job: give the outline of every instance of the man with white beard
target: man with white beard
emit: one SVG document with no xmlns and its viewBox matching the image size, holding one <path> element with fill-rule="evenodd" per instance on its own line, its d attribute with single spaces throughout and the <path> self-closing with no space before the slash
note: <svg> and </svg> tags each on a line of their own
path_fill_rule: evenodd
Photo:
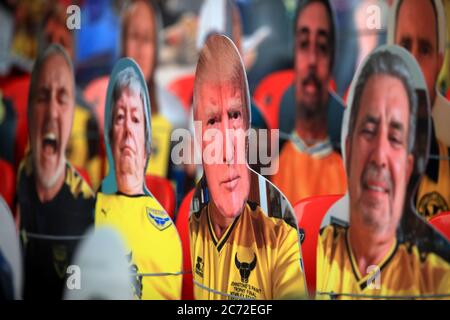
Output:
<svg viewBox="0 0 450 320">
<path fill-rule="evenodd" d="M 60 299 L 65 285 L 66 271 L 71 259 L 73 251 L 87 227 L 93 223 L 92 209 L 95 197 L 89 186 L 66 159 L 66 149 L 72 126 L 75 102 L 75 83 L 72 63 L 66 51 L 60 45 L 51 45 L 37 58 L 32 72 L 29 95 L 28 114 L 30 151 L 21 162 L 18 175 L 17 206 L 21 237 L 24 253 L 25 279 L 24 298 L 47 298 Z"/>
</svg>

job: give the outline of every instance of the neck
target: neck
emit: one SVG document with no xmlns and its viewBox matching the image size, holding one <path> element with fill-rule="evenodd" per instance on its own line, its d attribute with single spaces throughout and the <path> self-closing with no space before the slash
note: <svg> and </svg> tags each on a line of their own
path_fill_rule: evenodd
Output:
<svg viewBox="0 0 450 320">
<path fill-rule="evenodd" d="M 385 258 L 392 246 L 396 238 L 395 234 L 388 236 L 378 234 L 372 230 L 367 230 L 367 228 L 353 227 L 355 228 L 349 227 L 349 243 L 359 270 L 361 275 L 363 276 L 367 274 L 368 267 L 372 265 L 378 265 Z"/>
<path fill-rule="evenodd" d="M 143 193 L 143 183 L 144 182 L 139 179 L 133 179 L 136 177 L 132 177 L 132 179 L 127 179 L 127 177 L 121 178 L 118 177 L 117 182 L 117 190 L 121 193 L 127 195 L 142 195 Z"/>
<path fill-rule="evenodd" d="M 56 181 L 53 186 L 49 187 L 45 186 L 40 183 L 39 179 L 36 179 L 36 185 L 35 183 L 37 195 L 41 203 L 43 203 L 51 201 L 55 197 L 62 187 L 64 183 L 65 179 L 65 169 L 58 179 Z"/>
<path fill-rule="evenodd" d="M 218 239 L 222 239 L 221 238 L 227 229 L 239 215 L 240 213 L 233 218 L 229 218 L 222 214 L 219 210 L 214 203 L 214 201 L 210 201 L 209 211 L 210 217 L 213 230 L 217 238 Z"/>
<path fill-rule="evenodd" d="M 323 117 L 318 117 L 310 119 L 306 119 L 299 117 L 296 122 L 296 126 L 295 130 L 299 137 L 309 146 L 313 145 L 319 141 L 325 140 L 328 136 L 327 129 L 326 119 L 323 115 Z"/>
</svg>

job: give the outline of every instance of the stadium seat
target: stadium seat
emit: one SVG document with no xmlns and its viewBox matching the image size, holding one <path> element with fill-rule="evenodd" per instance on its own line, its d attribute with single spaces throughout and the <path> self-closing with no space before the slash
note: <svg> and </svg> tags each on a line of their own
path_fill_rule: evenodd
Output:
<svg viewBox="0 0 450 320">
<path fill-rule="evenodd" d="M 102 76 L 91 81 L 86 87 L 83 92 L 84 98 L 86 102 L 93 106 L 94 112 L 95 113 L 99 123 L 99 127 L 100 132 L 103 132 L 104 125 L 103 120 L 104 122 L 104 112 L 106 100 L 107 89 L 109 80 L 109 76 Z"/>
<path fill-rule="evenodd" d="M 17 169 L 25 153 L 25 150 L 27 145 L 28 137 L 27 114 L 29 89 L 31 77 L 27 73 L 27 75 L 18 76 L 16 77 L 3 79 L 0 83 L 0 88 L 4 97 L 9 98 L 13 103 L 16 113 L 17 118 L 16 135 L 15 139 L 16 143 L 16 148 L 14 154 L 15 160 L 14 167 Z"/>
<path fill-rule="evenodd" d="M 446 93 L 446 97 L 449 102 L 450 100 L 450 89 L 448 89 Z"/>
<path fill-rule="evenodd" d="M 80 175 L 88 184 L 92 189 L 92 184 L 88 173 L 86 169 L 79 167 L 75 167 L 76 170 Z"/>
<path fill-rule="evenodd" d="M 316 256 L 317 242 L 321 224 L 324 217 L 328 210 L 336 201 L 340 199 L 343 195 L 324 195 L 320 196 L 315 196 L 304 199 L 300 201 L 293 207 L 297 218 L 299 230 L 303 237 L 301 245 L 303 261 L 305 272 L 306 281 L 310 295 L 314 295 L 316 284 Z"/>
<path fill-rule="evenodd" d="M 14 203 L 15 191 L 15 185 L 16 179 L 14 169 L 12 165 L 6 161 L 0 158 L 0 172 L 2 176 L 0 187 L 0 194 L 5 200 L 9 207 L 12 212 L 14 212 L 13 207 Z"/>
<path fill-rule="evenodd" d="M 429 220 L 430 224 L 436 228 L 438 230 L 450 241 L 450 211 L 445 211 L 447 212 L 442 212 L 434 216 Z"/>
<path fill-rule="evenodd" d="M 263 78 L 256 88 L 253 97 L 256 103 L 260 108 L 261 112 L 266 120 L 269 129 L 273 129 L 278 128 L 278 121 L 279 109 L 282 97 L 284 93 L 292 83 L 294 79 L 294 71 L 289 69 L 289 70 L 276 71 Z"/>
<path fill-rule="evenodd" d="M 186 196 L 183 200 L 180 206 L 178 214 L 175 223 L 182 243 L 183 253 L 183 269 L 184 271 L 182 289 L 182 300 L 194 300 L 193 289 L 193 282 L 191 261 L 190 252 L 189 227 L 189 223 L 190 205 L 194 194 L 194 190 L 191 190 Z"/>
<path fill-rule="evenodd" d="M 174 218 L 175 202 L 175 193 L 172 185 L 170 181 L 164 178 L 156 176 L 150 175 L 146 175 L 146 184 L 149 190 L 152 194 L 158 201 L 166 211 L 172 219 Z"/>
<path fill-rule="evenodd" d="M 187 112 L 189 112 L 193 101 L 193 95 L 195 74 L 189 74 L 178 78 L 169 83 L 167 87 L 168 91 L 173 94 L 181 101 Z"/>
</svg>

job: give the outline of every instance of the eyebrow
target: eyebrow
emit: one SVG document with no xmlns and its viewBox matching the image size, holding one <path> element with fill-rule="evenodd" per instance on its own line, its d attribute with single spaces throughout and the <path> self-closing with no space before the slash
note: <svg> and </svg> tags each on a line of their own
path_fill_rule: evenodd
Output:
<svg viewBox="0 0 450 320">
<path fill-rule="evenodd" d="M 311 30 L 307 27 L 299 27 L 301 28 L 297 29 L 297 38 L 304 36 L 308 36 L 311 32 Z M 325 38 L 328 42 L 330 34 L 327 30 L 323 29 L 319 29 L 317 32 L 317 38 Z"/>
<path fill-rule="evenodd" d="M 310 29 L 307 27 L 303 27 L 305 26 L 301 27 L 298 29 L 297 30 L 297 34 L 302 35 L 302 34 L 306 34 L 306 35 L 310 33 Z"/>
<path fill-rule="evenodd" d="M 318 32 L 318 37 L 325 37 L 328 41 L 329 36 L 329 32 L 323 29 L 319 29 Z"/>
<path fill-rule="evenodd" d="M 398 121 L 394 120 L 390 122 L 389 127 L 399 131 L 402 133 L 405 131 L 405 126 L 403 125 L 404 124 Z"/>
<path fill-rule="evenodd" d="M 369 123 L 377 125 L 380 123 L 380 118 L 369 114 L 370 115 L 365 115 L 365 116 L 362 122 L 362 125 Z"/>
<path fill-rule="evenodd" d="M 434 49 L 434 46 L 433 46 L 431 41 L 427 39 L 423 38 L 419 38 L 419 40 L 418 41 L 420 46 L 426 45 L 430 47 L 432 49 Z"/>
</svg>

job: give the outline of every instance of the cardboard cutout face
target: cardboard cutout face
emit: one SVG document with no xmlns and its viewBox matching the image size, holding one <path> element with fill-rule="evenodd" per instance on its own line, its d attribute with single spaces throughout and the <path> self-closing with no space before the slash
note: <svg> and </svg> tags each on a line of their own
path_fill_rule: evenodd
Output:
<svg viewBox="0 0 450 320">
<path fill-rule="evenodd" d="M 230 298 L 249 299 L 301 298 L 306 292 L 300 259 L 301 255 L 296 219 L 291 206 L 283 195 L 267 180 L 249 168 L 247 163 L 248 143 L 246 132 L 250 125 L 250 100 L 245 70 L 237 49 L 229 38 L 219 35 L 210 35 L 201 53 L 197 67 L 194 91 L 194 118 L 196 122 L 196 138 L 202 152 L 204 175 L 197 185 L 191 205 L 190 226 L 190 235 L 195 297 L 199 299 L 225 299 Z"/>
<path fill-rule="evenodd" d="M 109 169 L 108 174 L 103 181 L 101 189 L 103 193 L 109 194 L 120 192 L 128 194 L 134 190 L 141 190 L 137 193 L 150 194 L 145 185 L 145 171 L 150 155 L 150 150 L 147 146 L 151 141 L 151 107 L 146 84 L 141 70 L 134 60 L 127 58 L 123 58 L 118 61 L 113 69 L 108 87 L 105 114 L 104 136 L 108 159 Z"/>
<path fill-rule="evenodd" d="M 343 298 L 420 297 L 428 295 L 449 294 L 450 264 L 450 244 L 417 213 L 414 200 L 418 184 L 425 170 L 428 159 L 430 140 L 430 109 L 425 80 L 416 61 L 406 50 L 396 46 L 382 46 L 373 52 L 360 67 L 353 80 L 349 96 L 349 106 L 345 113 L 342 137 L 349 189 L 345 197 L 331 208 L 321 224 L 323 228 L 318 240 L 317 259 L 317 294 L 327 296 L 333 291 L 333 297 Z M 426 285 L 404 272 L 402 265 L 410 265 L 419 260 L 421 267 L 415 271 Z M 411 105 L 417 105 L 415 127 L 410 120 Z M 411 130 L 414 137 L 413 145 L 409 137 Z M 331 246 L 330 237 L 334 237 L 335 246 Z"/>
</svg>

